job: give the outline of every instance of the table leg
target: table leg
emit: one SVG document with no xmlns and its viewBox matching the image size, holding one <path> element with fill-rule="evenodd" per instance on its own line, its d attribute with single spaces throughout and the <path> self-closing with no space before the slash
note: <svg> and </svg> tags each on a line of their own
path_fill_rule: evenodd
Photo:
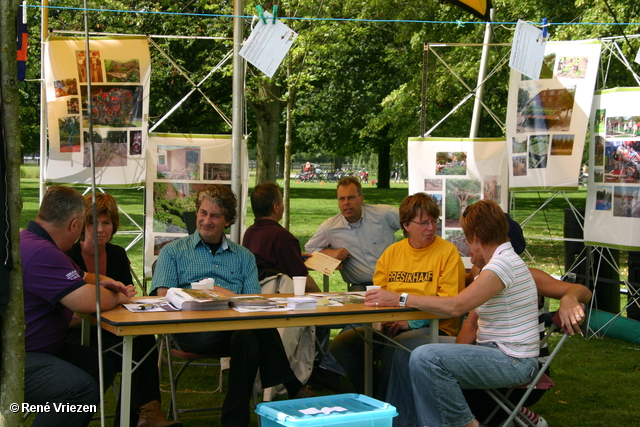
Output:
<svg viewBox="0 0 640 427">
<path fill-rule="evenodd" d="M 134 336 L 123 336 L 122 372 L 121 375 L 121 388 L 120 392 L 121 403 L 120 426 L 129 426 L 131 395 L 131 385 L 132 363 L 132 349 Z"/>
<path fill-rule="evenodd" d="M 372 331 L 371 324 L 365 324 L 364 333 L 364 393 L 368 396 L 373 397 L 373 353 L 372 349 L 373 345 L 373 336 Z"/>
<path fill-rule="evenodd" d="M 323 292 L 329 292 L 329 275 L 323 274 Z"/>
<path fill-rule="evenodd" d="M 433 343 L 438 343 L 439 333 L 439 319 L 431 319 L 430 322 L 430 342 Z"/>
</svg>

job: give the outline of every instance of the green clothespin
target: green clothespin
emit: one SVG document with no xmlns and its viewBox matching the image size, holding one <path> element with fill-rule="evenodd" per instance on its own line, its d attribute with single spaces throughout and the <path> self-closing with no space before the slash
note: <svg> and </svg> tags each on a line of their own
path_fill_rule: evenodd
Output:
<svg viewBox="0 0 640 427">
<path fill-rule="evenodd" d="M 457 25 L 461 27 L 464 27 L 465 26 L 463 22 L 460 20 L 456 20 Z"/>
<path fill-rule="evenodd" d="M 278 9 L 278 5 L 274 5 L 273 8 L 273 14 L 272 23 L 275 24 L 276 24 L 277 14 Z"/>
<path fill-rule="evenodd" d="M 259 16 L 263 23 L 264 24 L 266 25 L 266 18 L 265 18 L 263 9 L 261 5 L 256 5 L 258 6 L 255 6 L 258 12 Z"/>
</svg>

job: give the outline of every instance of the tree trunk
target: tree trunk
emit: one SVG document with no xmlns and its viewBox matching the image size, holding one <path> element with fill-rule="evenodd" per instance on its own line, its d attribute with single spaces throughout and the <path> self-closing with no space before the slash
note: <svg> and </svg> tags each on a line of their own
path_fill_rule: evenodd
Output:
<svg viewBox="0 0 640 427">
<path fill-rule="evenodd" d="M 281 88 L 272 80 L 264 80 L 259 90 L 261 100 L 248 102 L 255 114 L 257 125 L 257 136 L 256 145 L 257 149 L 256 158 L 257 162 L 256 173 L 256 184 L 268 181 L 275 181 L 276 174 L 277 151 L 279 136 L 279 126 L 282 109 L 282 104 L 280 100 Z"/>
<path fill-rule="evenodd" d="M 287 99 L 286 110 L 286 132 L 284 149 L 283 172 L 284 183 L 283 188 L 283 200 L 284 206 L 283 223 L 283 227 L 288 230 L 290 225 L 290 189 L 291 163 L 293 139 L 293 120 L 292 116 L 295 90 L 290 87 L 289 95 Z M 289 77 L 291 73 L 291 61 L 287 61 L 287 76 Z"/>
<path fill-rule="evenodd" d="M 386 142 L 379 146 L 378 151 L 378 182 L 377 187 L 386 189 L 390 188 L 390 158 L 391 160 L 390 149 L 391 147 L 389 142 Z"/>
<path fill-rule="evenodd" d="M 12 247 L 11 251 L 14 265 L 9 277 L 10 297 L 6 312 L 0 317 L 1 342 L 0 395 L 0 426 L 22 426 L 22 412 L 12 412 L 9 407 L 10 402 L 20 404 L 24 399 L 24 361 L 25 355 L 24 332 L 24 311 L 21 266 L 19 252 L 19 217 L 21 208 L 19 171 L 20 163 L 20 136 L 19 99 L 16 58 L 16 16 L 20 0 L 0 0 L 0 74 L 0 107 L 2 111 L 0 127 L 4 133 L 6 148 L 6 172 L 8 213 Z"/>
</svg>

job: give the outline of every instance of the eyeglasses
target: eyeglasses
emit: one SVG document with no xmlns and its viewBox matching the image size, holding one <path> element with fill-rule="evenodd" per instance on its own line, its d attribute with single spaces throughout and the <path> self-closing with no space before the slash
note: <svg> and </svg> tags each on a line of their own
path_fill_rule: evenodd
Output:
<svg viewBox="0 0 640 427">
<path fill-rule="evenodd" d="M 419 222 L 411 220 L 410 222 L 414 223 L 421 227 L 427 227 L 430 225 L 436 227 L 440 224 L 440 220 L 439 218 L 434 220 L 429 221 Z"/>
</svg>

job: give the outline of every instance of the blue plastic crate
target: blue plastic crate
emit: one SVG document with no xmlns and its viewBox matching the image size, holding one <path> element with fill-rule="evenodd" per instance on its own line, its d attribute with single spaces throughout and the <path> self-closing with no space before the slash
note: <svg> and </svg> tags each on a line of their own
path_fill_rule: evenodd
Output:
<svg viewBox="0 0 640 427">
<path fill-rule="evenodd" d="M 257 407 L 255 412 L 261 417 L 261 427 L 298 426 L 303 427 L 316 426 L 378 427 L 392 427 L 392 418 L 398 415 L 395 407 L 384 402 L 359 394 L 352 393 L 290 400 L 260 403 Z M 329 413 L 319 413 L 314 415 L 306 414 L 299 411 L 311 408 L 321 409 L 336 407 L 343 408 L 347 411 L 333 411 Z"/>
</svg>

